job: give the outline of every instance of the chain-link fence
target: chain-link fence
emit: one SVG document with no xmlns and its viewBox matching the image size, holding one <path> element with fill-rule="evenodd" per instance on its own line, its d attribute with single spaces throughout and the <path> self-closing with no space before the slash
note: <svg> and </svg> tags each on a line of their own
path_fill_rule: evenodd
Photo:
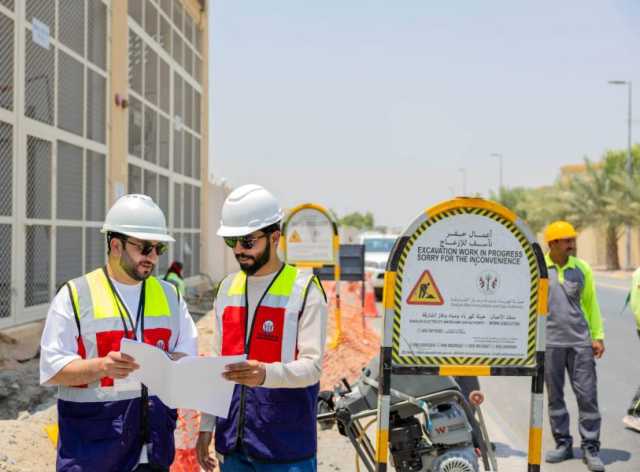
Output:
<svg viewBox="0 0 640 472">
<path fill-rule="evenodd" d="M 60 29 L 58 38 L 60 42 L 81 56 L 85 55 L 85 8 L 86 0 L 66 0 L 58 2 L 59 14 L 59 19 Z"/>
<path fill-rule="evenodd" d="M 13 127 L 8 124 L 0 122 L 0 212 L 0 216 L 10 216 L 12 212 L 13 197 L 12 193 L 13 185 Z"/>
<path fill-rule="evenodd" d="M 0 103 L 0 107 L 10 110 L 13 110 L 14 92 L 14 25 L 12 20 L 4 15 L 0 14 Z"/>
<path fill-rule="evenodd" d="M 25 79 L 25 116 L 50 125 L 54 125 L 55 109 L 55 92 L 54 88 L 55 82 L 55 46 L 50 44 L 48 49 L 36 44 L 30 31 L 27 31 L 26 40 Z M 33 3 L 28 2 L 27 6 Z"/>
<path fill-rule="evenodd" d="M 42 225 L 26 226 L 25 263 L 25 307 L 47 303 L 50 299 L 51 249 L 51 227 Z"/>
<path fill-rule="evenodd" d="M 106 203 L 105 199 L 106 191 L 106 155 L 89 150 L 86 150 L 86 160 L 85 185 L 86 189 L 85 202 L 85 220 L 90 221 L 102 222 L 106 215 Z"/>
<path fill-rule="evenodd" d="M 11 301 L 12 289 L 11 285 L 12 269 L 12 226 L 9 224 L 0 224 L 0 258 L 3 262 L 3 269 L 0 273 L 0 318 L 7 318 L 11 316 Z"/>
<path fill-rule="evenodd" d="M 63 284 L 72 279 L 82 275 L 83 271 L 82 247 L 83 229 L 80 227 L 64 227 L 58 226 L 56 230 L 56 271 L 55 286 L 57 291 Z"/>
<path fill-rule="evenodd" d="M 84 168 L 83 149 L 77 146 L 62 141 L 58 141 L 57 146 L 57 169 L 56 173 L 57 189 L 57 196 L 56 201 L 57 205 L 56 216 L 59 219 L 70 220 L 82 220 L 83 216 L 83 202 L 82 187 Z"/>
<path fill-rule="evenodd" d="M 51 153 L 52 147 L 51 142 L 28 135 L 27 148 L 27 168 L 26 197 L 27 217 L 35 219 L 51 219 L 52 215 L 51 208 L 51 201 L 52 187 L 51 182 L 52 170 Z"/>
</svg>

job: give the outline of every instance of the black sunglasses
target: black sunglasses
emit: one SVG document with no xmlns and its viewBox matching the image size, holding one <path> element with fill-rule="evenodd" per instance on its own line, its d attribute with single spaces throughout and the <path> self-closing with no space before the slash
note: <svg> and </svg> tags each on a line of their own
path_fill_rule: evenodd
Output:
<svg viewBox="0 0 640 472">
<path fill-rule="evenodd" d="M 247 249 L 252 249 L 255 245 L 258 240 L 264 237 L 268 237 L 269 233 L 265 233 L 261 235 L 253 237 L 248 236 L 238 237 L 225 237 L 223 238 L 227 246 L 231 248 L 235 248 L 236 244 L 239 242 L 242 248 Z"/>
<path fill-rule="evenodd" d="M 150 255 L 153 249 L 159 257 L 165 254 L 168 249 L 168 245 L 161 242 L 154 244 L 148 243 L 150 242 L 139 243 L 132 241 L 127 238 L 122 239 L 123 243 L 128 243 L 136 247 L 140 251 L 141 255 L 146 256 Z"/>
</svg>

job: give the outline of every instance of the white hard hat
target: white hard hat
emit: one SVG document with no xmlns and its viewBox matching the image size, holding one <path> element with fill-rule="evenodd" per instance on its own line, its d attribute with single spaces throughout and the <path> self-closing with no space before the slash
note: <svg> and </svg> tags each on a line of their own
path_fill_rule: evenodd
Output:
<svg viewBox="0 0 640 472">
<path fill-rule="evenodd" d="M 231 237 L 244 236 L 283 220 L 284 213 L 275 197 L 268 191 L 261 186 L 252 184 L 247 184 L 236 189 L 227 197 L 222 208 L 222 214 L 221 225 L 216 234 L 223 237 Z"/>
<path fill-rule="evenodd" d="M 130 194 L 120 197 L 107 213 L 106 218 L 101 230 L 102 233 L 115 232 L 143 240 L 170 242 L 176 241 L 168 234 L 165 216 L 159 206 L 149 196 L 141 194 Z"/>
</svg>

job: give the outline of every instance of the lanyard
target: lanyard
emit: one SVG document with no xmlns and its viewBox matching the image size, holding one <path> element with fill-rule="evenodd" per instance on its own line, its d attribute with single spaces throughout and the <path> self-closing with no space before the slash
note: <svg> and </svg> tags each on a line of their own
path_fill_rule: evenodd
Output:
<svg viewBox="0 0 640 472">
<path fill-rule="evenodd" d="M 112 294 L 116 300 L 116 303 L 120 317 L 122 321 L 126 338 L 137 340 L 137 333 L 138 327 L 140 325 L 142 342 L 144 339 L 144 315 L 143 317 L 145 298 L 145 284 L 146 280 L 142 281 L 141 291 L 136 315 L 135 324 L 130 314 L 126 305 L 115 288 L 111 279 L 108 274 L 105 266 L 103 270 L 109 284 Z M 128 320 L 132 330 L 132 337 L 129 336 L 129 329 L 126 321 Z"/>
<path fill-rule="evenodd" d="M 113 295 L 116 300 L 119 314 L 123 324 L 126 338 L 132 339 L 137 340 L 137 329 L 140 325 L 141 337 L 141 341 L 144 342 L 144 313 L 145 291 L 145 284 L 146 280 L 142 281 L 141 291 L 137 310 L 135 324 L 133 321 L 126 305 L 115 288 L 111 280 L 105 266 L 103 269 Z M 141 395 L 140 428 L 140 433 L 143 445 L 150 442 L 149 409 L 149 400 L 148 389 L 143 383 L 141 389 Z M 127 318 L 133 330 L 132 337 L 130 338 L 126 320 Z"/>
</svg>

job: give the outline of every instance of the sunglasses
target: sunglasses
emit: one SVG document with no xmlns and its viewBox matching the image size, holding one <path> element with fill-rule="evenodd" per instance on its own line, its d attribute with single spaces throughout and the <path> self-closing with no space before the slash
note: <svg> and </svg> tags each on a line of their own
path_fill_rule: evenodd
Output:
<svg viewBox="0 0 640 472">
<path fill-rule="evenodd" d="M 168 249 L 168 245 L 161 242 L 154 244 L 148 243 L 150 242 L 139 243 L 132 241 L 129 239 L 123 239 L 123 242 L 130 244 L 136 247 L 139 251 L 141 255 L 146 256 L 150 255 L 153 249 L 159 257 L 165 254 Z"/>
<path fill-rule="evenodd" d="M 247 236 L 239 237 L 227 237 L 223 238 L 227 246 L 233 249 L 236 247 L 237 243 L 240 243 L 241 247 L 245 249 L 252 249 L 255 245 L 258 240 L 264 237 L 266 237 L 269 235 L 266 233 L 259 236 L 251 237 Z"/>
</svg>

